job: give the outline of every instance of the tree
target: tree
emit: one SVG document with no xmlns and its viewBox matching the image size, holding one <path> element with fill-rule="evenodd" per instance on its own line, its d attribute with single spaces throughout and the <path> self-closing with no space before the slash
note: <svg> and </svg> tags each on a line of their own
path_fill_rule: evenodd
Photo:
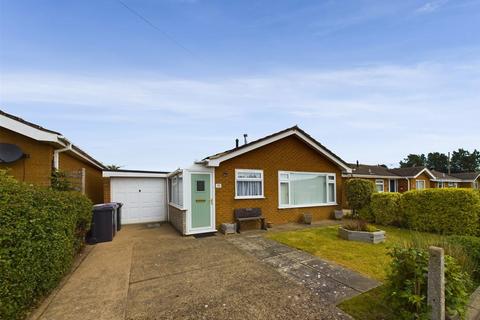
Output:
<svg viewBox="0 0 480 320">
<path fill-rule="evenodd" d="M 461 148 L 457 151 L 453 151 L 451 159 L 451 172 L 469 172 L 476 171 L 480 169 L 480 151 L 476 150 L 476 149 L 471 153 L 468 151 Z"/>
<path fill-rule="evenodd" d="M 436 170 L 444 173 L 448 172 L 448 156 L 445 154 L 437 152 L 432 152 L 427 154 L 427 167 L 430 169 Z"/>
<path fill-rule="evenodd" d="M 427 162 L 427 160 L 424 154 L 410 154 L 402 161 L 400 161 L 400 167 L 402 168 L 420 166 L 426 166 Z"/>
<path fill-rule="evenodd" d="M 121 166 L 115 165 L 111 164 L 113 165 L 108 165 L 104 166 L 107 168 L 105 169 L 112 170 L 117 170 L 121 168 Z"/>
<path fill-rule="evenodd" d="M 365 179 L 348 179 L 346 182 L 346 190 L 345 190 L 347 202 L 354 211 L 354 216 L 356 216 L 358 211 L 363 208 L 369 204 L 371 199 L 371 195 L 376 192 L 375 185 L 372 181 Z"/>
</svg>

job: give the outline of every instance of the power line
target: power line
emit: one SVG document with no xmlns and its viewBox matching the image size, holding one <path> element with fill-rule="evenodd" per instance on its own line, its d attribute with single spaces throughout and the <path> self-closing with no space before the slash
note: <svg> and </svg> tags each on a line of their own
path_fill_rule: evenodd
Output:
<svg viewBox="0 0 480 320">
<path fill-rule="evenodd" d="M 193 56 L 195 56 L 195 54 L 189 49 L 183 45 L 169 34 L 158 27 L 152 22 L 148 19 L 122 1 L 123 0 L 117 0 L 120 4 L 124 6 L 126 9 L 139 18 L 156 30 L 162 34 L 162 35 L 180 48 L 184 50 Z"/>
</svg>

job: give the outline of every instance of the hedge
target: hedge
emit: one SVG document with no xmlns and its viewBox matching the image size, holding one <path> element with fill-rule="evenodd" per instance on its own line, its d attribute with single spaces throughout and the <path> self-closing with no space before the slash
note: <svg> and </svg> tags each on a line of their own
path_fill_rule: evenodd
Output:
<svg viewBox="0 0 480 320">
<path fill-rule="evenodd" d="M 401 193 L 388 193 L 376 193 L 372 195 L 370 206 L 370 209 L 373 221 L 372 222 L 383 225 L 394 225 L 401 226 L 405 223 L 399 203 L 401 198 Z"/>
<path fill-rule="evenodd" d="M 476 283 L 480 285 L 480 237 L 472 236 L 448 236 L 447 240 L 450 244 L 457 245 L 463 248 L 465 253 L 467 253 L 469 258 L 474 264 L 473 276 L 476 282 Z"/>
<path fill-rule="evenodd" d="M 20 319 L 24 317 L 26 311 L 39 299 L 56 286 L 62 277 L 70 268 L 74 257 L 83 244 L 85 233 L 90 224 L 92 204 L 89 199 L 77 192 L 61 192 L 46 188 L 32 186 L 18 182 L 7 174 L 5 170 L 0 170 L 0 319 Z"/>
<path fill-rule="evenodd" d="M 471 189 L 450 189 L 436 189 L 416 190 L 408 191 L 401 196 L 400 203 L 400 209 L 405 217 L 406 227 L 416 230 L 421 231 L 433 232 L 448 235 L 478 235 L 479 229 L 480 205 L 480 195 Z"/>
</svg>

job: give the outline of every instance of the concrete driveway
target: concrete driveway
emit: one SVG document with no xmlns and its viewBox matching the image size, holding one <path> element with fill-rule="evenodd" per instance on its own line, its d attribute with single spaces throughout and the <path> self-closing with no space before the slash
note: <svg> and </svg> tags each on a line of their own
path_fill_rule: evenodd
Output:
<svg viewBox="0 0 480 320">
<path fill-rule="evenodd" d="M 268 319 L 342 319 L 349 318 L 333 305 L 324 303 L 308 289 L 283 276 L 270 266 L 243 252 L 220 236 L 196 239 L 192 237 L 182 237 L 167 224 L 153 226 L 143 225 L 127 226 L 121 230 L 113 242 L 95 245 L 78 267 L 65 282 L 61 288 L 32 315 L 31 319 L 73 319 Z"/>
</svg>

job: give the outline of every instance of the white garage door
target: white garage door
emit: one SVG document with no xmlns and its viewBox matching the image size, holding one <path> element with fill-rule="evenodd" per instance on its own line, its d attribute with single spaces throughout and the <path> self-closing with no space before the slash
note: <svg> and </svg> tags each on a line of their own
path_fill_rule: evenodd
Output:
<svg viewBox="0 0 480 320">
<path fill-rule="evenodd" d="M 122 213 L 122 224 L 152 222 L 166 220 L 166 178 L 120 178 L 116 177 L 111 179 L 111 202 L 123 202 Z"/>
</svg>

